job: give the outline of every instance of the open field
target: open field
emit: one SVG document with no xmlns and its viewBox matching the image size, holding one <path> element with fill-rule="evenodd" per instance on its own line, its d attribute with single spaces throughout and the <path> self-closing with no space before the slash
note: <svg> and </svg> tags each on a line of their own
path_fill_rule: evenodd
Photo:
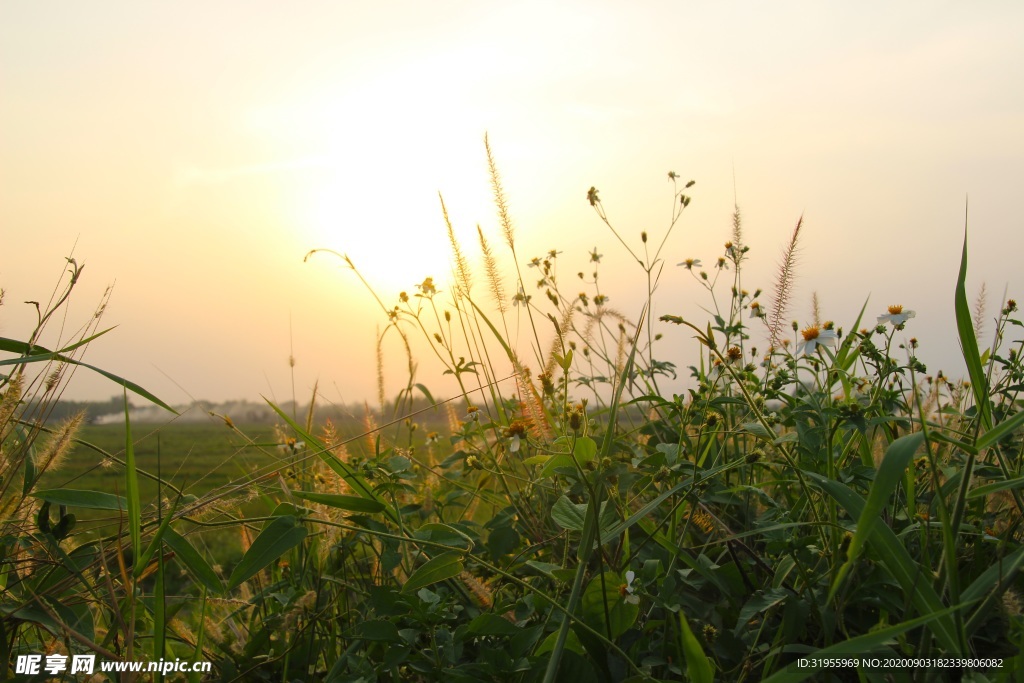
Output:
<svg viewBox="0 0 1024 683">
<path fill-rule="evenodd" d="M 17 371 L 1 380 L 0 607 L 8 646 L 0 665 L 34 648 L 97 652 L 110 659 L 179 658 L 214 662 L 213 680 L 418 681 L 586 682 L 799 680 L 944 681 L 950 672 L 944 665 L 883 666 L 872 661 L 949 661 L 963 681 L 1016 681 L 1024 669 L 1024 415 L 1021 325 L 1015 300 L 1000 303 L 991 344 L 983 347 L 966 293 L 967 247 L 963 245 L 950 330 L 962 346 L 968 382 L 931 374 L 916 356 L 915 312 L 896 303 L 843 320 L 790 321 L 785 298 L 793 278 L 800 223 L 785 249 L 772 304 L 743 288 L 742 273 L 747 252 L 738 211 L 722 254 L 704 271 L 698 258 L 681 262 L 714 312 L 700 322 L 669 313 L 650 320 L 661 254 L 623 244 L 643 271 L 648 303 L 634 320 L 611 308 L 598 284 L 599 252 L 589 291 L 568 293 L 557 277 L 558 250 L 525 262 L 541 296 L 528 295 L 521 275 L 512 302 L 485 309 L 473 291 L 459 242 L 450 238 L 460 285 L 443 296 L 429 277 L 388 310 L 386 334 L 399 335 L 409 350 L 406 385 L 382 412 L 330 423 L 277 410 L 278 425 L 238 425 L 225 415 L 197 424 L 81 426 L 63 421 L 38 432 L 24 406 L 45 407 L 48 383 L 27 383 L 24 366 L 49 361 L 60 373 L 90 336 L 56 350 L 0 339 Z M 664 392 L 658 382 L 678 371 L 659 356 L 663 329 L 683 329 L 700 343 L 686 394 Z M 416 377 L 415 336 L 461 387 L 454 400 L 420 410 L 432 394 Z M 518 350 L 508 340 L 518 315 L 549 333 Z M 673 225 L 691 200 L 674 173 Z M 587 196 L 598 217 L 618 236 L 593 187 Z M 498 208 L 506 206 L 494 161 L 490 167 Z M 116 376 L 134 394 L 160 406 L 160 399 Z M 772 340 L 758 351 L 753 335 Z"/>
</svg>

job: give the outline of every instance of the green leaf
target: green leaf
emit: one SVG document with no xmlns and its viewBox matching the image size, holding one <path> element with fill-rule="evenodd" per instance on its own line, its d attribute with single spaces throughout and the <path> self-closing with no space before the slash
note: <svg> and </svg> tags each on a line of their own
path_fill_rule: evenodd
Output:
<svg viewBox="0 0 1024 683">
<path fill-rule="evenodd" d="M 151 539 L 145 550 L 134 563 L 134 577 L 138 578 L 149 563 L 151 559 L 161 546 L 162 539 L 168 529 L 178 505 L 180 499 L 175 501 L 162 520 L 158 529 Z M 161 572 L 163 566 L 161 561 Z"/>
<path fill-rule="evenodd" d="M 582 532 L 586 523 L 586 517 L 589 503 L 574 504 L 563 494 L 553 506 L 551 513 L 552 519 L 563 528 L 572 531 Z M 606 543 L 621 532 L 623 528 L 619 523 L 618 513 L 606 502 L 601 504 L 600 527 L 600 538 L 602 543 Z"/>
<path fill-rule="evenodd" d="M 617 572 L 607 571 L 592 578 L 582 596 L 580 605 L 582 621 L 613 639 L 621 635 L 635 623 L 639 614 L 639 605 L 627 602 L 621 592 L 621 588 L 625 581 Z"/>
<path fill-rule="evenodd" d="M 432 405 L 436 405 L 438 403 L 434 398 L 431 393 L 426 386 L 420 383 L 414 385 L 427 399 Z"/>
<path fill-rule="evenodd" d="M 172 529 L 168 529 L 164 535 L 164 541 L 169 548 L 174 551 L 176 558 L 190 573 L 195 579 L 210 591 L 219 595 L 225 592 L 224 586 L 221 580 L 206 560 L 191 544 L 188 540 Z"/>
<path fill-rule="evenodd" d="M 766 439 L 773 439 L 776 435 L 763 426 L 760 422 L 749 422 L 741 424 L 743 430 L 756 436 Z"/>
<path fill-rule="evenodd" d="M 0 365 L 19 365 L 34 362 L 42 362 L 57 361 L 90 369 L 110 379 L 124 388 L 177 415 L 176 411 L 157 397 L 138 385 L 114 374 L 65 355 L 64 353 L 79 347 L 106 333 L 109 329 L 66 347 L 57 353 L 42 347 L 6 338 L 0 337 L 0 351 L 5 351 L 22 354 L 22 357 L 0 361 Z"/>
<path fill-rule="evenodd" d="M 463 570 L 462 554 L 456 551 L 446 551 L 432 558 L 415 570 L 402 588 L 402 593 L 410 594 L 426 586 L 458 576 Z"/>
<path fill-rule="evenodd" d="M 425 524 L 416 529 L 413 535 L 415 538 L 434 542 L 450 546 L 461 547 L 470 551 L 474 548 L 474 543 L 471 537 L 458 529 L 446 524 L 434 522 Z"/>
<path fill-rule="evenodd" d="M 574 461 L 570 455 L 564 453 L 560 453 L 549 456 L 534 456 L 537 457 L 545 457 L 546 459 L 540 473 L 540 478 L 551 477 L 558 473 L 556 470 L 563 467 L 575 470 L 576 466 Z"/>
<path fill-rule="evenodd" d="M 71 489 L 52 489 L 34 492 L 30 495 L 52 504 L 89 509 L 120 511 L 128 509 L 125 498 L 111 494 L 94 491 L 90 491 Z"/>
<path fill-rule="evenodd" d="M 831 588 L 828 598 L 830 603 L 836 592 L 855 564 L 877 524 L 882 511 L 895 489 L 903 479 L 904 473 L 914 454 L 924 441 L 924 432 L 918 432 L 898 438 L 890 444 L 872 483 L 868 498 L 858 519 L 856 530 L 848 548 L 846 561 L 840 570 Z"/>
<path fill-rule="evenodd" d="M 512 636 L 519 633 L 521 629 L 504 618 L 492 613 L 482 613 L 472 620 L 467 628 L 467 634 L 478 636 Z"/>
<path fill-rule="evenodd" d="M 584 523 L 587 507 L 587 503 L 579 504 L 575 504 L 567 497 L 563 494 L 552 507 L 551 515 L 553 520 L 560 526 L 565 529 L 573 531 L 582 531 Z"/>
<path fill-rule="evenodd" d="M 697 683 L 714 683 L 714 668 L 696 637 L 692 631 L 684 614 L 681 609 L 677 615 L 679 620 L 681 644 L 686 662 L 688 679 Z"/>
<path fill-rule="evenodd" d="M 337 494 L 329 494 L 305 491 L 291 490 L 290 494 L 297 498 L 348 511 L 362 513 L 375 513 L 383 511 L 386 506 L 380 501 L 361 497 Z"/>
<path fill-rule="evenodd" d="M 971 312 L 966 293 L 967 257 L 967 234 L 965 229 L 961 263 L 955 290 L 955 315 L 962 354 L 968 369 L 972 390 L 981 420 L 983 430 L 987 431 L 992 428 L 991 408 L 989 403 L 987 379 L 984 372 L 976 339 Z"/>
<path fill-rule="evenodd" d="M 958 653 L 960 649 L 957 631 L 952 619 L 944 610 L 944 604 L 930 583 L 920 579 L 930 573 L 930 569 L 915 562 L 892 530 L 887 525 L 876 525 L 871 538 L 871 545 L 882 566 L 898 581 L 905 592 L 909 594 L 912 602 L 919 612 L 926 615 L 933 614 L 937 615 L 935 624 L 930 627 L 943 649 L 949 653 Z M 804 475 L 834 498 L 852 517 L 860 518 L 865 506 L 865 500 L 843 484 L 813 472 L 803 471 Z"/>
<path fill-rule="evenodd" d="M 1020 427 L 1024 424 L 1024 410 L 1005 420 L 993 428 L 987 431 L 978 438 L 975 445 L 978 451 L 980 451 L 994 444 Z"/>
<path fill-rule="evenodd" d="M 261 532 L 235 568 L 228 580 L 228 589 L 233 589 L 259 572 L 292 548 L 299 544 L 307 536 L 307 530 L 292 516 L 274 518 Z"/>
<path fill-rule="evenodd" d="M 1019 477 L 1014 479 L 999 481 L 984 485 L 971 490 L 966 497 L 969 500 L 979 498 L 1003 490 L 1012 490 L 1024 487 L 1024 477 Z"/>
<path fill-rule="evenodd" d="M 748 622 L 756 616 L 783 602 L 792 594 L 789 590 L 781 588 L 774 588 L 767 590 L 757 590 L 746 603 L 740 611 L 736 624 L 736 629 L 738 636 L 747 626 Z"/>
<path fill-rule="evenodd" d="M 364 640 L 383 642 L 399 643 L 403 642 L 398 629 L 396 625 L 390 621 L 377 619 L 379 620 L 371 620 L 360 623 L 357 629 L 357 637 Z"/>
<path fill-rule="evenodd" d="M 265 399 L 270 406 L 307 445 L 307 447 L 348 483 L 351 488 L 363 498 L 377 502 L 383 505 L 385 514 L 394 522 L 399 523 L 399 515 L 368 483 L 345 463 L 335 456 L 321 441 L 305 430 L 288 415 L 271 401 Z"/>
</svg>

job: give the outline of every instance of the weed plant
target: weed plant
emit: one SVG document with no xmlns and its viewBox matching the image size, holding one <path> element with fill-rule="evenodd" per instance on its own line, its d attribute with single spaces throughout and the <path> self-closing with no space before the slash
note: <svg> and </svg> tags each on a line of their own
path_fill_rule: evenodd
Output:
<svg viewBox="0 0 1024 683">
<path fill-rule="evenodd" d="M 475 275 L 450 223 L 453 286 L 442 293 L 431 276 L 387 306 L 347 256 L 329 251 L 364 284 L 381 307 L 378 409 L 365 411 L 365 433 L 353 438 L 313 420 L 316 391 L 304 422 L 277 408 L 282 427 L 272 443 L 253 440 L 276 460 L 209 492 L 190 493 L 159 474 L 158 496 L 143 508 L 128 416 L 121 494 L 34 490 L 47 448 L 33 444 L 43 416 L 25 414 L 23 368 L 46 351 L 4 340 L 13 372 L 3 379 L 3 662 L 32 648 L 95 652 L 114 659 L 187 657 L 215 662 L 215 681 L 580 681 L 1017 680 L 1022 668 L 1021 564 L 1022 447 L 1020 391 L 1024 387 L 1016 303 L 1007 300 L 995 318 L 992 344 L 981 353 L 966 293 L 967 239 L 954 292 L 955 327 L 970 375 L 965 383 L 930 374 L 917 357 L 912 312 L 896 304 L 878 312 L 864 307 L 846 324 L 820 319 L 791 323 L 788 315 L 802 220 L 784 248 L 772 294 L 744 289 L 743 272 L 749 253 L 738 208 L 721 255 L 680 261 L 706 300 L 709 320 L 649 315 L 666 261 L 666 241 L 685 213 L 693 184 L 670 172 L 672 214 L 664 232 L 631 241 L 612 223 L 596 188 L 585 195 L 597 218 L 636 263 L 647 303 L 633 317 L 611 307 L 599 276 L 602 254 L 591 252 L 592 273 L 565 279 L 556 249 L 532 259 L 521 255 L 500 175 L 488 144 L 486 148 L 500 231 L 494 243 L 478 229 L 483 274 Z M 672 395 L 661 387 L 678 369 L 658 356 L 662 331 L 678 325 L 699 340 L 701 352 L 689 368 L 692 389 Z M 823 670 L 797 662 L 808 657 L 944 658 L 954 665 Z M 454 399 L 437 400 L 417 375 L 416 349 L 434 356 L 460 389 Z M 392 401 L 384 396 L 383 340 L 392 336 L 405 348 L 403 388 Z M 112 519 L 103 537 L 77 536 L 67 521 L 76 506 L 108 509 Z M 227 530 L 241 540 L 242 556 L 228 567 L 210 561 L 209 539 Z M 500 277 L 502 261 L 516 272 L 511 288 Z M 527 344 L 512 344 L 522 328 Z"/>
</svg>

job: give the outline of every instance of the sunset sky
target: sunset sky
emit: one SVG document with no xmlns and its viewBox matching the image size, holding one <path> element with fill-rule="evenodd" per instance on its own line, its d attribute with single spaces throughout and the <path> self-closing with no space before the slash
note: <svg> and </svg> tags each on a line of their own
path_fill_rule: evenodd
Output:
<svg viewBox="0 0 1024 683">
<path fill-rule="evenodd" d="M 438 192 L 467 251 L 476 255 L 476 224 L 500 247 L 482 141 L 487 132 L 503 177 L 523 259 L 558 248 L 566 277 L 586 268 L 590 249 L 601 251 L 603 288 L 618 309 L 635 319 L 644 295 L 643 275 L 585 200 L 588 187 L 597 186 L 612 223 L 636 246 L 642 229 L 661 240 L 673 202 L 667 171 L 695 181 L 692 203 L 670 238 L 654 317 L 669 313 L 706 321 L 707 296 L 676 263 L 690 257 L 713 263 L 730 233 L 734 196 L 742 209 L 750 259 L 745 286 L 770 290 L 779 253 L 801 214 L 805 221 L 792 318 L 809 322 L 811 293 L 818 292 L 824 316 L 849 327 L 866 299 L 870 321 L 897 302 L 917 312 L 905 334 L 917 336 L 928 369 L 961 375 L 951 307 L 969 196 L 970 297 L 986 283 L 991 319 L 1005 296 L 1024 298 L 1024 223 L 1018 200 L 1024 178 L 1024 4 L 1017 2 L 395 2 L 236 2 L 8 2 L 0 5 L 0 239 L 0 337 L 27 338 L 35 313 L 24 301 L 47 299 L 71 254 L 86 266 L 65 330 L 84 324 L 107 284 L 116 283 L 103 323 L 118 327 L 91 347 L 86 360 L 141 384 L 169 402 L 291 396 L 288 356 L 294 352 L 296 392 L 304 402 L 317 378 L 328 401 L 353 401 L 376 397 L 374 330 L 386 320 L 352 272 L 330 257 L 302 259 L 315 246 L 347 253 L 388 304 L 429 275 L 447 290 L 448 252 Z M 684 367 L 696 361 L 696 345 L 682 330 L 658 323 L 666 356 Z M 78 373 L 65 397 L 104 399 L 119 392 L 109 381 Z M 388 347 L 388 394 L 403 382 L 399 348 Z M 431 387 L 445 387 L 425 363 L 417 380 Z M 514 272 L 506 251 L 499 250 L 511 294 Z"/>
</svg>

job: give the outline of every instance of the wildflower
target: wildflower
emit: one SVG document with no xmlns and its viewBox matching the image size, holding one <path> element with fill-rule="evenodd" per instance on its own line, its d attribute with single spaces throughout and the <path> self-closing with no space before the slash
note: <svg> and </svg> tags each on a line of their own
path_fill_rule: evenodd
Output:
<svg viewBox="0 0 1024 683">
<path fill-rule="evenodd" d="M 592 186 L 587 193 L 587 199 L 591 206 L 596 206 L 598 202 L 599 204 L 598 191 L 596 188 Z"/>
<path fill-rule="evenodd" d="M 409 300 L 408 293 L 404 291 L 403 291 L 399 293 L 399 298 L 402 303 L 407 303 Z"/>
<path fill-rule="evenodd" d="M 837 333 L 833 330 L 822 329 L 817 325 L 812 325 L 801 332 L 803 339 L 798 346 L 798 354 L 801 350 L 806 354 L 813 354 L 818 344 L 832 346 L 837 338 Z"/>
<path fill-rule="evenodd" d="M 742 357 L 742 352 L 740 348 L 736 346 L 731 346 L 727 351 L 727 358 L 729 362 L 734 363 L 738 362 Z"/>
<path fill-rule="evenodd" d="M 590 253 L 590 261 L 592 262 L 599 263 L 603 255 L 598 253 L 596 246 Z"/>
<path fill-rule="evenodd" d="M 750 318 L 765 318 L 767 314 L 766 313 L 758 302 L 756 300 L 750 304 Z"/>
<path fill-rule="evenodd" d="M 720 269 L 724 269 L 722 268 L 728 269 L 727 263 L 725 258 L 723 257 L 719 257 L 717 262 L 716 267 Z"/>
<path fill-rule="evenodd" d="M 416 285 L 423 295 L 428 296 L 428 297 L 434 295 L 437 291 L 432 277 L 426 277 L 422 283 Z"/>
<path fill-rule="evenodd" d="M 681 262 L 676 265 L 685 267 L 687 270 L 691 270 L 695 267 L 700 267 L 701 263 L 700 259 L 689 258 Z"/>
<path fill-rule="evenodd" d="M 509 451 L 515 453 L 520 449 L 522 440 L 527 436 L 527 426 L 522 420 L 516 420 L 511 423 L 505 431 L 505 436 L 510 440 Z"/>
<path fill-rule="evenodd" d="M 475 406 L 468 406 L 466 415 L 464 417 L 464 421 L 470 422 L 474 422 L 479 420 L 479 408 Z"/>
<path fill-rule="evenodd" d="M 581 402 L 570 409 L 567 410 L 568 423 L 570 428 L 575 432 L 579 432 L 583 425 L 586 414 L 585 407 Z"/>
<path fill-rule="evenodd" d="M 639 596 L 634 593 L 633 582 L 635 578 L 635 572 L 631 570 L 628 570 L 625 575 L 626 582 L 620 585 L 619 591 L 625 602 L 629 604 L 639 604 Z"/>
<path fill-rule="evenodd" d="M 903 305 L 892 305 L 888 307 L 888 314 L 878 316 L 878 323 L 881 325 L 887 322 L 898 328 L 902 328 L 908 319 L 915 317 L 915 312 L 910 310 L 904 311 Z"/>
<path fill-rule="evenodd" d="M 1013 299 L 1009 299 L 1003 311 L 1003 315 L 1009 315 L 1017 310 L 1017 302 Z"/>
<path fill-rule="evenodd" d="M 440 438 L 438 432 L 432 431 L 427 434 L 426 439 L 426 444 L 434 444 L 438 442 Z"/>
<path fill-rule="evenodd" d="M 605 295 L 596 295 L 593 300 L 596 306 L 602 306 L 608 301 L 608 297 Z"/>
</svg>

